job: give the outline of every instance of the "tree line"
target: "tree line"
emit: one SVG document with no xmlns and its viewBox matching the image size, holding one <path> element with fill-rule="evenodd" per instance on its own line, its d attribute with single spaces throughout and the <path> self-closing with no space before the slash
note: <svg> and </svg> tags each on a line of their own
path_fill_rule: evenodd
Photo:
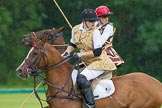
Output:
<svg viewBox="0 0 162 108">
<path fill-rule="evenodd" d="M 118 69 L 118 75 L 126 74 L 131 72 L 140 71 L 148 74 L 152 76 L 161 81 L 162 81 L 162 61 L 161 57 L 162 49 L 162 12 L 161 1 L 159 0 L 150 1 L 144 0 L 96 0 L 97 1 L 89 0 L 58 0 L 57 2 L 63 11 L 65 15 L 71 24 L 73 26 L 81 22 L 80 17 L 80 13 L 86 8 L 90 8 L 94 9 L 101 5 L 107 5 L 114 14 L 110 16 L 110 20 L 114 25 L 117 29 L 114 38 L 114 47 L 120 55 L 125 61 L 124 65 Z M 8 0 L 1 0 L 0 3 L 0 59 L 0 85 L 17 85 L 21 82 L 28 84 L 28 81 L 23 81 L 18 78 L 15 71 L 17 67 L 23 60 L 30 48 L 26 47 L 21 44 L 21 37 L 26 34 L 32 32 L 55 27 L 56 28 L 63 26 L 65 27 L 64 36 L 66 40 L 66 43 L 69 43 L 71 33 L 71 29 L 67 23 L 57 7 L 52 0 L 26 0 L 28 1 L 16 0 L 12 1 Z"/>
</svg>

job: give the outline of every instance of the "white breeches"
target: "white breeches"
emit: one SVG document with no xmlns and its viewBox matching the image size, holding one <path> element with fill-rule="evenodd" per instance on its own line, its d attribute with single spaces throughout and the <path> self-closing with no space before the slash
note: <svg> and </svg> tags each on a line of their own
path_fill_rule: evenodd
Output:
<svg viewBox="0 0 162 108">
<path fill-rule="evenodd" d="M 91 80 L 98 77 L 100 75 L 104 73 L 104 71 L 100 70 L 96 70 L 88 69 L 87 67 L 79 74 L 81 74 L 87 77 L 87 80 Z"/>
</svg>

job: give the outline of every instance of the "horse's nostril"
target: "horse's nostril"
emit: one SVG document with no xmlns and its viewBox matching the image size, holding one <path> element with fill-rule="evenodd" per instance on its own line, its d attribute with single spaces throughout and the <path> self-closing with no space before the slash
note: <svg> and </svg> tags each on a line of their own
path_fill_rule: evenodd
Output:
<svg viewBox="0 0 162 108">
<path fill-rule="evenodd" d="M 22 78 L 27 78 L 27 75 L 23 73 L 23 71 L 24 70 L 20 69 L 15 70 L 17 71 L 17 75 Z"/>
<path fill-rule="evenodd" d="M 16 69 L 17 72 L 22 72 L 22 69 Z"/>
<path fill-rule="evenodd" d="M 22 72 L 22 69 L 17 70 L 20 72 Z"/>
</svg>

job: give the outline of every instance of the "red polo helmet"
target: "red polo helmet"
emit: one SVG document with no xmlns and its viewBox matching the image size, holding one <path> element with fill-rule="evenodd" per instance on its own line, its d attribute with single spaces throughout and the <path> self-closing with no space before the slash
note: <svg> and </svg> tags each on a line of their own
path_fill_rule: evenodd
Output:
<svg viewBox="0 0 162 108">
<path fill-rule="evenodd" d="M 98 6 L 100 7 L 96 8 L 95 13 L 96 11 L 96 15 L 99 17 L 100 16 L 105 16 L 110 14 L 114 14 L 111 12 L 110 13 L 110 9 L 106 6 Z"/>
</svg>

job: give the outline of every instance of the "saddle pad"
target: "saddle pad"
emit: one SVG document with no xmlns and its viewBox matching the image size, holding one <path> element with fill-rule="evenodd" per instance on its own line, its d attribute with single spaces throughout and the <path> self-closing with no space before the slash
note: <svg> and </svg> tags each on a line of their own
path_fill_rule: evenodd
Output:
<svg viewBox="0 0 162 108">
<path fill-rule="evenodd" d="M 99 81 L 93 92 L 95 99 L 94 97 L 95 100 L 107 97 L 111 95 L 115 92 L 115 88 L 113 83 L 112 80 L 107 79 L 103 79 Z"/>
<path fill-rule="evenodd" d="M 78 70 L 75 69 L 72 71 L 71 78 L 72 76 L 73 86 L 75 86 L 78 73 Z"/>
<path fill-rule="evenodd" d="M 112 80 L 110 80 L 106 78 L 107 79 L 102 79 L 98 81 L 96 82 L 98 82 L 94 89 L 93 88 L 93 92 L 95 99 L 94 97 L 95 100 L 107 97 L 111 95 L 115 92 L 115 88 L 113 83 Z M 74 87 L 76 83 L 76 78 L 78 74 L 78 70 L 76 70 L 74 69 L 71 76 L 72 76 L 73 83 Z"/>
</svg>

